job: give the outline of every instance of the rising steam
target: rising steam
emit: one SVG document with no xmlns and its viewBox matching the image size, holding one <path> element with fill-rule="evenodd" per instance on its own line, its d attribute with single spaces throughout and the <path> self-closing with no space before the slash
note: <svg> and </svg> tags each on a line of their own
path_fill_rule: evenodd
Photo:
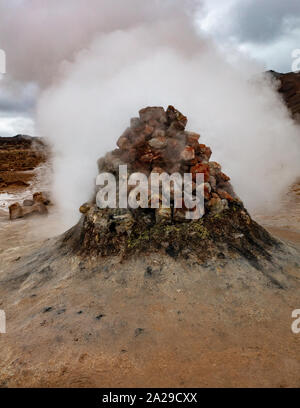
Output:
<svg viewBox="0 0 300 408">
<path fill-rule="evenodd" d="M 150 2 L 142 0 L 111 1 L 87 1 L 55 3 L 62 11 L 56 22 L 58 28 L 52 32 L 48 40 L 54 52 L 42 57 L 50 62 L 45 77 L 40 80 L 47 84 L 50 77 L 53 84 L 42 93 L 38 108 L 38 130 L 52 143 L 55 154 L 55 168 L 54 193 L 72 223 L 77 216 L 79 205 L 88 200 L 94 188 L 94 179 L 97 174 L 96 160 L 107 151 L 113 149 L 117 139 L 127 126 L 130 117 L 136 116 L 139 109 L 146 106 L 165 106 L 172 104 L 189 117 L 188 129 L 201 132 L 202 142 L 212 147 L 214 159 L 222 164 L 225 172 L 231 176 L 233 185 L 249 209 L 254 210 L 263 206 L 276 207 L 282 192 L 300 174 L 300 130 L 289 117 L 287 110 L 277 94 L 273 83 L 260 75 L 263 68 L 237 55 L 223 55 L 212 42 L 201 34 L 195 23 L 195 13 L 197 2 L 167 1 Z M 63 58 L 69 58 L 57 70 L 58 62 Z M 71 18 L 67 12 L 75 4 Z M 31 4 L 38 8 L 36 0 Z"/>
</svg>

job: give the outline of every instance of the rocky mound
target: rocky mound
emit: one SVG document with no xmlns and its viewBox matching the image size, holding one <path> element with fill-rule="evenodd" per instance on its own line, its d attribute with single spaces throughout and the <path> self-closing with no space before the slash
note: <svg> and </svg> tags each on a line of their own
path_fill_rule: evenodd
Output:
<svg viewBox="0 0 300 408">
<path fill-rule="evenodd" d="M 132 120 L 131 126 L 119 140 L 119 148 L 99 161 L 100 170 L 118 173 L 118 164 L 128 164 L 130 173 L 140 168 L 149 177 L 156 167 L 169 173 L 175 168 L 180 172 L 193 172 L 204 168 L 205 179 L 204 199 L 205 215 L 197 221 L 179 217 L 172 201 L 171 208 L 98 209 L 95 198 L 81 207 L 82 217 L 78 224 L 62 236 L 25 246 L 23 236 L 27 224 L 25 218 L 0 229 L 0 240 L 14 242 L 14 247 L 0 252 L 0 308 L 6 311 L 8 332 L 1 336 L 0 361 L 0 387 L 264 387 L 299 387 L 299 337 L 291 331 L 291 312 L 299 307 L 299 251 L 274 239 L 261 227 L 253 221 L 232 189 L 220 166 L 210 162 L 210 150 L 184 129 L 186 118 L 173 108 L 141 110 L 140 118 Z M 133 146 L 140 137 L 140 144 Z"/>
<path fill-rule="evenodd" d="M 18 135 L 12 138 L 0 137 L 0 172 L 7 171 L 23 171 L 32 170 L 46 160 L 46 146 L 42 140 L 43 139 L 22 135 Z"/>
<path fill-rule="evenodd" d="M 203 192 L 205 214 L 202 218 L 191 220 L 185 219 L 186 208 L 175 208 L 175 192 L 171 189 L 170 208 L 163 208 L 163 192 L 158 195 L 159 208 L 124 208 L 98 208 L 95 198 L 80 208 L 83 216 L 79 224 L 65 235 L 64 242 L 71 240 L 74 248 L 83 254 L 94 254 L 104 256 L 120 254 L 125 257 L 142 251 L 151 252 L 163 251 L 173 257 L 194 257 L 197 261 L 205 262 L 211 259 L 233 258 L 237 256 L 243 256 L 258 269 L 262 260 L 271 261 L 270 251 L 281 245 L 275 239 L 252 219 L 230 184 L 230 178 L 223 173 L 219 164 L 210 160 L 212 152 L 210 148 L 204 144 L 199 143 L 200 134 L 184 131 L 188 119 L 171 105 L 166 111 L 161 107 L 151 107 L 140 110 L 140 117 L 131 119 L 131 125 L 118 140 L 116 149 L 98 161 L 99 171 L 113 173 L 119 181 L 119 165 L 127 165 L 129 175 L 135 172 L 140 172 L 146 175 L 149 181 L 153 173 L 160 174 L 164 173 L 171 174 L 176 172 L 182 175 L 187 173 L 192 175 L 192 189 L 194 194 L 197 187 L 195 182 L 197 174 L 204 174 Z M 128 195 L 133 187 L 128 185 Z"/>
<path fill-rule="evenodd" d="M 296 73 L 292 72 L 284 74 L 278 73 L 274 71 L 269 71 L 273 76 L 280 81 L 280 85 L 278 90 L 282 95 L 293 117 L 298 121 L 300 121 L 300 73 Z"/>
</svg>

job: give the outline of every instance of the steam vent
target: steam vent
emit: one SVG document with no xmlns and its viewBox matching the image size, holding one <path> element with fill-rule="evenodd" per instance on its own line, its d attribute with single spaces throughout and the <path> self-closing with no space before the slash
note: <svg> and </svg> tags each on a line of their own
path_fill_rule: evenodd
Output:
<svg viewBox="0 0 300 408">
<path fill-rule="evenodd" d="M 185 219 L 186 208 L 174 208 L 174 197 L 171 190 L 171 208 L 122 209 L 98 208 L 96 202 L 96 194 L 93 200 L 80 206 L 80 210 L 83 215 L 80 222 L 75 228 L 78 232 L 79 240 L 75 243 L 80 252 L 104 256 L 119 255 L 127 257 L 139 252 L 163 252 L 173 257 L 195 258 L 199 262 L 204 263 L 209 260 L 230 258 L 240 256 L 246 258 L 253 266 L 258 267 L 262 259 L 271 260 L 270 250 L 281 245 L 265 230 L 254 222 L 231 186 L 229 177 L 223 173 L 220 164 L 210 160 L 212 152 L 210 148 L 201 142 L 199 134 L 186 131 L 187 118 L 172 106 L 169 106 L 166 111 L 161 107 L 148 107 L 140 110 L 139 117 L 131 119 L 130 125 L 117 141 L 117 148 L 98 161 L 99 172 L 113 173 L 118 181 L 120 165 L 127 165 L 129 175 L 135 172 L 143 173 L 149 178 L 152 173 L 191 173 L 194 187 L 197 173 L 204 174 L 204 202 L 205 212 L 203 217 L 195 220 Z M 159 199 L 161 204 L 162 197 L 160 194 Z"/>
</svg>

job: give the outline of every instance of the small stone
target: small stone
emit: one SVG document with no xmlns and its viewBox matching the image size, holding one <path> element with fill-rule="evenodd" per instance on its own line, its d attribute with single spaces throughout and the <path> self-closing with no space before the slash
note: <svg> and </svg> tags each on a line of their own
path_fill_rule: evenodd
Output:
<svg viewBox="0 0 300 408">
<path fill-rule="evenodd" d="M 199 151 L 199 145 L 198 141 L 200 137 L 200 135 L 192 132 L 185 132 L 186 137 L 186 141 L 187 145 L 188 145 L 194 148 L 196 152 Z"/>
<path fill-rule="evenodd" d="M 143 131 L 143 133 L 145 136 L 149 136 L 153 133 L 154 129 L 155 128 L 149 125 L 147 123 Z"/>
<path fill-rule="evenodd" d="M 195 157 L 195 152 L 194 148 L 190 146 L 186 146 L 183 151 L 182 151 L 180 156 L 183 161 L 190 161 L 194 159 Z"/>
<path fill-rule="evenodd" d="M 145 134 L 141 134 L 137 136 L 132 142 L 132 147 L 136 148 L 140 148 L 141 147 L 145 144 L 146 140 L 146 136 Z"/>
<path fill-rule="evenodd" d="M 195 182 L 196 180 L 196 174 L 200 173 L 204 174 L 204 182 L 208 182 L 209 181 L 210 173 L 210 169 L 208 164 L 200 163 L 198 163 L 198 164 L 192 167 L 191 168 L 190 170 L 193 175 L 193 178 Z"/>
<path fill-rule="evenodd" d="M 160 129 L 156 129 L 153 133 L 153 138 L 165 137 L 166 136 L 166 132 L 164 130 Z"/>
<path fill-rule="evenodd" d="M 225 182 L 230 181 L 230 177 L 225 174 L 226 173 L 221 172 L 218 174 L 218 178 L 222 179 L 221 180 Z"/>
<path fill-rule="evenodd" d="M 123 136 L 122 136 L 118 139 L 117 144 L 117 146 L 122 150 L 129 150 L 131 146 L 130 142 L 129 142 L 128 138 L 127 138 Z"/>
<path fill-rule="evenodd" d="M 169 124 L 175 123 L 174 124 L 174 126 L 179 130 L 184 130 L 187 123 L 187 117 L 186 117 L 180 112 L 172 106 L 171 105 L 167 108 L 167 112 L 166 112 Z"/>
<path fill-rule="evenodd" d="M 194 132 L 186 131 L 185 132 L 185 133 L 187 141 L 199 141 L 200 137 L 200 134 Z"/>
<path fill-rule="evenodd" d="M 156 120 L 161 123 L 165 123 L 167 122 L 167 118 L 166 113 L 163 107 L 146 107 L 148 108 L 141 109 L 139 112 L 140 117 L 141 121 L 146 122 L 148 122 L 150 120 Z"/>
<path fill-rule="evenodd" d="M 217 192 L 220 198 L 225 199 L 229 201 L 234 201 L 234 199 L 230 194 L 225 191 L 221 189 L 217 189 Z"/>
<path fill-rule="evenodd" d="M 209 180 L 209 182 L 211 186 L 212 190 L 216 190 L 217 186 L 216 179 L 214 176 L 210 175 Z"/>
<path fill-rule="evenodd" d="M 210 208 L 210 212 L 215 215 L 220 213 L 224 211 L 226 209 L 228 209 L 228 204 L 227 200 L 222 200 L 219 198 L 213 198 L 209 201 L 208 206 Z"/>
<path fill-rule="evenodd" d="M 9 206 L 9 212 L 10 220 L 13 220 L 18 218 L 22 218 L 23 216 L 22 208 L 20 204 L 19 203 L 15 203 Z"/>
<path fill-rule="evenodd" d="M 141 122 L 140 118 L 134 117 L 136 118 L 132 118 L 130 121 L 130 127 L 134 129 L 138 128 L 142 126 L 142 122 Z"/>
<path fill-rule="evenodd" d="M 209 200 L 211 196 L 211 185 L 207 182 L 205 183 L 204 184 L 204 198 L 207 200 Z"/>
<path fill-rule="evenodd" d="M 209 161 L 212 154 L 212 151 L 210 147 L 206 147 L 205 150 L 205 151 L 204 155 L 207 161 Z"/>
<path fill-rule="evenodd" d="M 219 163 L 215 162 L 209 162 L 209 164 L 210 174 L 215 177 L 221 172 L 221 165 Z"/>
<path fill-rule="evenodd" d="M 45 205 L 49 205 L 50 204 L 50 200 L 49 197 L 47 197 L 45 193 L 39 192 L 37 192 L 33 194 L 33 201 L 36 203 L 41 203 Z"/>
<path fill-rule="evenodd" d="M 162 149 L 166 147 L 167 145 L 167 139 L 163 136 L 159 136 L 161 137 L 156 137 L 149 140 L 149 142 L 148 142 L 151 147 L 155 149 Z"/>
<path fill-rule="evenodd" d="M 129 149 L 131 150 L 125 151 L 123 152 L 121 158 L 125 163 L 130 163 L 135 161 L 137 154 L 137 150 L 133 148 Z"/>
</svg>

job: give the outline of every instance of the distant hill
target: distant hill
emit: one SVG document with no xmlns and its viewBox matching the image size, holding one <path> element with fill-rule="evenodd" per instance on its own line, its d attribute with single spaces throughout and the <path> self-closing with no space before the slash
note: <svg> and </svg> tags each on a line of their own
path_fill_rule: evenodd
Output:
<svg viewBox="0 0 300 408">
<path fill-rule="evenodd" d="M 19 134 L 13 137 L 1 137 L 0 135 L 0 149 L 6 149 L 11 147 L 14 148 L 20 148 L 20 149 L 25 147 L 28 148 L 36 144 L 45 147 L 45 143 L 43 142 L 42 138 L 30 136 L 26 135 Z"/>
<path fill-rule="evenodd" d="M 282 95 L 293 117 L 298 121 L 300 121 L 300 72 L 296 73 L 292 72 L 284 74 L 278 73 L 274 71 L 270 71 L 268 72 L 281 82 L 281 85 L 278 90 Z"/>
<path fill-rule="evenodd" d="M 32 170 L 48 160 L 50 152 L 48 148 L 41 138 L 26 136 L 28 135 L 18 135 L 14 137 L 0 137 L 0 192 L 13 192 L 15 188 L 27 188 L 33 176 Z"/>
</svg>

